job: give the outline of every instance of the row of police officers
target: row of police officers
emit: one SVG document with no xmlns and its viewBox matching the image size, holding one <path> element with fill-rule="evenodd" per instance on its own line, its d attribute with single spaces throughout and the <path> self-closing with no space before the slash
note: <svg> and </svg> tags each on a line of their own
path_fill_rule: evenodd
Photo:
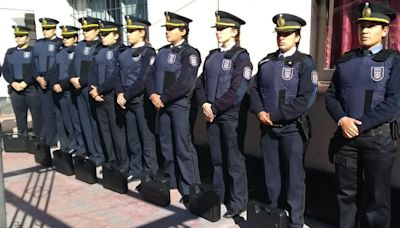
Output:
<svg viewBox="0 0 400 228">
<path fill-rule="evenodd" d="M 248 94 L 250 98 L 250 110 L 258 116 L 261 131 L 260 144 L 267 190 L 267 204 L 288 210 L 290 227 L 303 227 L 305 194 L 304 149 L 310 137 L 306 115 L 316 97 L 318 77 L 312 57 L 298 51 L 298 46 L 301 38 L 300 29 L 307 24 L 302 18 L 284 13 L 275 15 L 277 51 L 269 54 L 259 62 L 257 74 L 252 78 L 252 66 L 248 52 L 240 44 L 240 28 L 246 22 L 227 12 L 217 10 L 215 26 L 219 48 L 211 50 L 204 63 L 201 75 L 197 77 L 201 60 L 199 51 L 188 43 L 190 19 L 170 12 L 165 12 L 165 27 L 168 44 L 156 51 L 148 41 L 149 21 L 132 16 L 125 16 L 128 46 L 121 44 L 120 24 L 89 17 L 79 18 L 84 39 L 78 43 L 78 28 L 66 25 L 60 26 L 62 39 L 56 37 L 57 19 L 40 18 L 44 38 L 37 41 L 33 48 L 29 46 L 28 28 L 19 25 L 13 26 L 17 46 L 7 51 L 2 68 L 4 77 L 9 84 L 9 91 L 20 134 L 27 134 L 26 119 L 28 108 L 32 114 L 34 135 L 41 136 L 43 143 L 53 146 L 62 130 L 66 137 L 61 147 L 68 152 L 88 156 L 97 166 L 106 163 L 126 172 L 129 179 L 139 178 L 143 173 L 156 174 L 158 169 L 156 154 L 156 135 L 158 137 L 163 158 L 163 173 L 168 179 L 170 188 L 178 188 L 184 204 L 189 200 L 189 186 L 200 182 L 197 154 L 192 143 L 190 120 L 191 98 L 194 93 L 206 122 L 213 169 L 212 186 L 228 209 L 223 217 L 229 218 L 237 216 L 246 209 L 248 194 L 245 160 L 240 147 L 239 116 L 243 97 Z M 397 15 L 387 4 L 366 2 L 359 5 L 358 32 L 361 47 L 347 53 L 339 59 L 331 84 L 326 95 L 326 107 L 339 126 L 333 141 L 341 227 L 390 227 L 390 174 L 397 146 L 390 133 L 389 123 L 395 119 L 400 109 L 400 69 L 398 53 L 384 48 L 382 43 L 389 31 L 388 25 Z M 358 200 L 363 190 L 360 186 L 365 186 L 366 198 L 362 205 Z M 56 118 L 63 122 L 63 127 L 57 129 Z M 280 204 L 281 193 L 285 196 L 284 203 Z"/>
</svg>

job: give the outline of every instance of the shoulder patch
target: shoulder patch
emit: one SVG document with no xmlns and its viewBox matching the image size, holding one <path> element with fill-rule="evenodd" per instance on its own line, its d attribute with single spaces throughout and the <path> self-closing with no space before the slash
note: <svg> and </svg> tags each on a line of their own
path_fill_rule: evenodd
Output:
<svg viewBox="0 0 400 228">
<path fill-rule="evenodd" d="M 243 72 L 243 76 L 246 80 L 250 80 L 252 76 L 252 70 L 249 66 L 245 66 L 247 67 L 244 67 Z"/>
<path fill-rule="evenodd" d="M 197 67 L 199 63 L 198 58 L 195 54 L 193 54 L 189 56 L 189 62 L 191 66 L 196 67 Z"/>
<path fill-rule="evenodd" d="M 318 72 L 315 70 L 314 69 L 311 73 L 311 81 L 314 85 L 318 85 L 318 77 L 319 79 L 318 75 Z"/>
<path fill-rule="evenodd" d="M 150 58 L 149 65 L 152 66 L 154 64 L 155 60 L 155 56 L 153 56 Z"/>
</svg>

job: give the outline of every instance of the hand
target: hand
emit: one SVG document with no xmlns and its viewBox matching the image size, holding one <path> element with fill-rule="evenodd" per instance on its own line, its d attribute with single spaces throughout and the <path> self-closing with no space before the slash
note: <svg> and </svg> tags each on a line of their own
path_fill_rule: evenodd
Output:
<svg viewBox="0 0 400 228">
<path fill-rule="evenodd" d="M 26 82 L 23 81 L 19 83 L 21 90 L 23 90 L 28 86 Z"/>
<path fill-rule="evenodd" d="M 12 82 L 11 85 L 11 86 L 14 90 L 20 92 L 18 91 L 22 91 L 22 89 L 20 83 L 16 82 Z"/>
<path fill-rule="evenodd" d="M 339 122 L 338 122 L 342 130 L 342 133 L 345 138 L 350 139 L 355 137 L 359 135 L 359 131 L 357 125 L 361 125 L 362 123 L 362 122 L 356 119 L 345 116 L 340 119 Z"/>
<path fill-rule="evenodd" d="M 55 84 L 53 87 L 53 91 L 56 93 L 61 93 L 62 92 L 62 88 L 60 84 Z"/>
<path fill-rule="evenodd" d="M 35 78 L 37 79 L 36 80 L 39 84 L 39 85 L 42 89 L 46 89 L 47 87 L 47 83 L 44 77 L 43 76 L 39 76 Z"/>
<path fill-rule="evenodd" d="M 94 100 L 98 102 L 103 102 L 104 100 L 102 95 L 100 96 L 98 96 L 94 97 Z"/>
<path fill-rule="evenodd" d="M 97 96 L 99 96 L 99 94 L 97 90 L 97 87 L 96 87 L 92 85 L 91 84 L 91 88 L 92 88 L 90 92 L 89 93 L 92 97 L 92 98 L 96 99 Z"/>
<path fill-rule="evenodd" d="M 153 104 L 156 108 L 158 110 L 164 107 L 164 105 L 160 98 L 161 96 L 158 94 L 153 93 L 152 95 L 151 93 L 150 99 Z"/>
<path fill-rule="evenodd" d="M 76 90 L 79 90 L 81 87 L 79 80 L 81 78 L 77 77 L 74 77 L 70 79 L 70 82 Z"/>
<path fill-rule="evenodd" d="M 202 106 L 204 117 L 206 121 L 211 123 L 215 117 L 216 115 L 215 116 L 211 108 L 211 104 L 207 102 L 202 105 Z"/>
<path fill-rule="evenodd" d="M 273 125 L 273 123 L 270 117 L 269 113 L 265 112 L 266 111 L 262 111 L 258 113 L 257 116 L 259 120 L 262 124 L 269 125 Z"/>
<path fill-rule="evenodd" d="M 123 93 L 119 93 L 117 96 L 117 102 L 119 106 L 123 109 L 126 109 L 125 104 L 126 104 L 126 100 Z"/>
</svg>

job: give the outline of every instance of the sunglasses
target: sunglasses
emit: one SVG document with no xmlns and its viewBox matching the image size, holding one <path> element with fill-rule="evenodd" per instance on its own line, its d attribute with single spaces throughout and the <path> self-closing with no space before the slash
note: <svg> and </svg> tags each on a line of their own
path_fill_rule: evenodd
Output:
<svg viewBox="0 0 400 228">
<path fill-rule="evenodd" d="M 27 36 L 28 35 L 19 34 L 18 35 L 14 35 L 15 37 L 15 38 Z"/>
<path fill-rule="evenodd" d="M 45 31 L 50 30 L 55 28 L 42 28 L 42 31 Z"/>
</svg>

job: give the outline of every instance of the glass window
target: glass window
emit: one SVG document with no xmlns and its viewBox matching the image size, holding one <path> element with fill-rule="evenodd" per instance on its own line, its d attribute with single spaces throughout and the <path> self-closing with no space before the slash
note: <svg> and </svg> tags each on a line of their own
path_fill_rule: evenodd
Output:
<svg viewBox="0 0 400 228">
<path fill-rule="evenodd" d="M 365 0 L 314 0 L 314 14 L 317 18 L 314 26 L 317 34 L 324 34 L 320 37 L 314 36 L 316 42 L 314 51 L 318 66 L 320 72 L 325 70 L 329 72 L 333 68 L 336 61 L 342 54 L 352 49 L 360 47 L 359 46 L 357 31 L 357 15 L 355 11 L 358 5 Z M 389 36 L 386 40 L 385 47 L 400 50 L 400 1 L 396 0 L 386 0 L 392 8 L 393 8 L 398 12 L 398 16 L 395 21 L 391 22 Z M 330 74 L 324 74 L 327 72 L 322 72 L 322 80 L 327 80 Z M 380 0 L 370 0 L 370 2 L 375 2 Z"/>
</svg>

